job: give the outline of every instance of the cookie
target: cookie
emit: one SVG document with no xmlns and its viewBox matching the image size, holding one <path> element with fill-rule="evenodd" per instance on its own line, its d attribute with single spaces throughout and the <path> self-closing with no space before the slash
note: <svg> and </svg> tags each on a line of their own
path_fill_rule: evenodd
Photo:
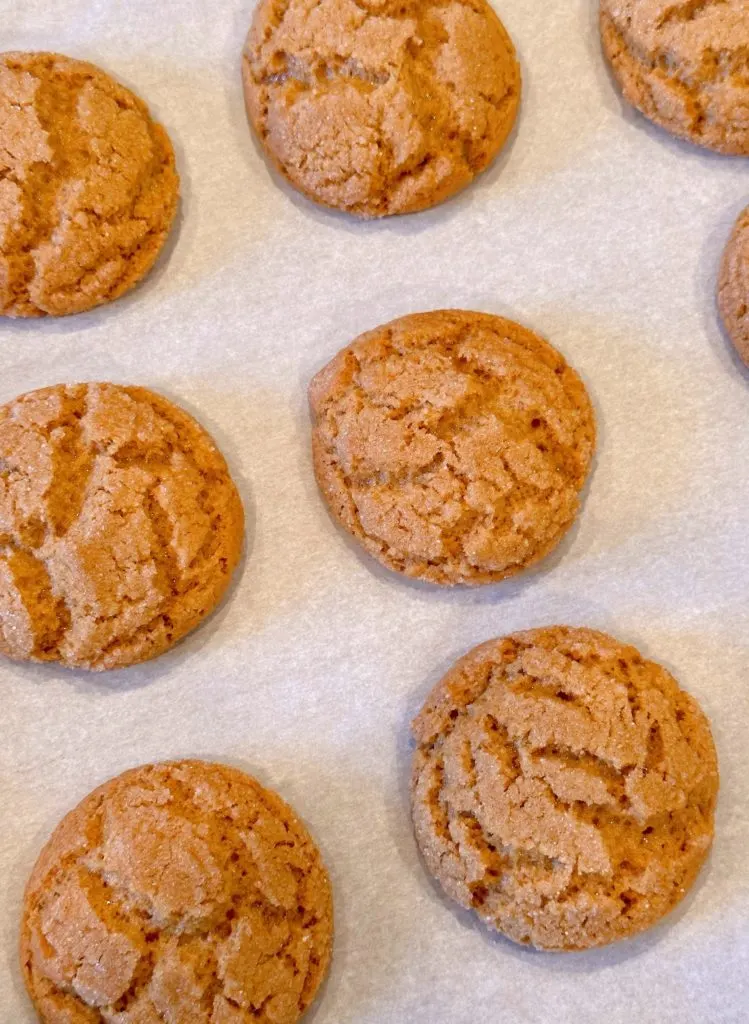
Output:
<svg viewBox="0 0 749 1024">
<path fill-rule="evenodd" d="M 25 892 L 20 947 L 22 969 L 27 989 L 43 1024 L 155 1024 L 162 1021 L 179 1024 L 295 1024 L 313 1000 L 329 964 L 333 932 L 331 892 L 328 877 L 315 844 L 293 811 L 276 795 L 239 770 L 194 760 L 143 766 L 127 772 L 98 788 L 62 820 L 38 859 Z"/>
<path fill-rule="evenodd" d="M 745 0 L 601 0 L 600 14 L 603 48 L 626 100 L 656 124 L 678 137 L 725 154 L 749 155 L 749 79 L 746 72 L 746 52 L 749 47 L 749 22 Z"/>
<path fill-rule="evenodd" d="M 724 253 L 719 280 L 718 297 L 719 307 L 726 330 L 742 360 L 749 366 L 749 206 L 739 218 Z"/>
<path fill-rule="evenodd" d="M 558 352 L 531 331 L 497 316 L 451 310 L 406 316 L 360 336 L 315 377 L 309 389 L 313 423 L 313 461 L 318 484 L 333 515 L 366 550 L 387 567 L 417 579 L 443 585 L 491 583 L 516 574 L 551 551 L 573 522 L 595 446 L 595 418 L 583 383 Z"/>
<path fill-rule="evenodd" d="M 416 741 L 412 780 L 412 809 L 417 840 L 427 867 L 450 897 L 476 912 L 485 923 L 516 942 L 551 951 L 582 950 L 627 938 L 655 924 L 685 896 L 710 850 L 718 785 L 716 754 L 707 718 L 666 670 L 608 636 L 586 629 L 555 627 L 523 632 L 481 645 L 457 663 L 432 692 L 412 727 Z"/>
<path fill-rule="evenodd" d="M 515 122 L 520 94 L 520 72 L 512 41 L 488 2 L 481 0 L 259 0 L 243 54 L 243 79 L 248 116 L 259 140 L 276 168 L 294 187 L 318 203 L 367 218 L 418 211 L 440 203 L 464 187 L 490 164 L 505 142 Z"/>
<path fill-rule="evenodd" d="M 15 317 L 58 316 L 81 312 L 115 299 L 133 287 L 150 270 L 166 240 L 176 212 L 179 190 L 173 149 L 165 130 L 151 119 L 146 105 L 96 66 L 54 53 L 0 53 L 0 315 Z"/>
<path fill-rule="evenodd" d="M 225 461 L 205 431 L 186 413 L 149 389 L 107 384 L 57 385 L 24 395 L 0 408 L 0 652 L 14 659 L 58 662 L 66 666 L 98 670 L 122 667 L 151 658 L 167 650 L 211 612 L 224 594 L 240 555 L 243 535 L 243 508 Z"/>
</svg>

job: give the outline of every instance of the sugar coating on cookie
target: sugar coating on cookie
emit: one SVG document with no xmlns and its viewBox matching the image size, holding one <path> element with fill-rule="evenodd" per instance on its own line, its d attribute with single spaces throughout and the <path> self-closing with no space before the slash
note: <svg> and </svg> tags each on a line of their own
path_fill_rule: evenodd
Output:
<svg viewBox="0 0 749 1024">
<path fill-rule="evenodd" d="M 173 150 L 165 130 L 152 120 L 144 103 L 92 64 L 49 53 L 0 53 L 0 315 L 15 317 L 57 316 L 81 312 L 115 299 L 135 285 L 152 267 L 167 237 L 176 212 L 179 189 Z"/>
<path fill-rule="evenodd" d="M 514 125 L 520 94 L 520 73 L 513 44 L 490 5 L 484 0 L 259 0 L 244 52 L 242 72 L 249 118 L 265 150 L 282 174 L 298 189 L 317 202 L 368 218 L 407 213 L 434 206 L 465 186 L 494 159 Z"/>
<path fill-rule="evenodd" d="M 20 949 L 24 980 L 43 1024 L 153 1024 L 295 1024 L 313 1000 L 328 967 L 332 941 L 332 904 L 329 880 L 315 844 L 293 811 L 276 795 L 239 770 L 194 760 L 145 766 L 131 770 L 95 790 L 61 822 L 39 857 L 25 892 Z"/>
<path fill-rule="evenodd" d="M 555 627 L 523 632 L 479 646 L 460 661 L 435 688 L 412 726 L 416 742 L 412 779 L 412 809 L 417 840 L 427 867 L 447 894 L 514 941 L 548 950 L 582 950 L 629 937 L 654 924 L 685 896 L 711 847 L 718 782 L 717 760 L 709 725 L 698 705 L 663 668 L 610 637 L 587 629 Z"/>
<path fill-rule="evenodd" d="M 214 608 L 225 591 L 240 555 L 243 535 L 243 507 L 223 457 L 207 434 L 192 417 L 161 396 L 143 388 L 104 384 L 59 385 L 33 392 L 0 407 L 0 653 L 19 660 L 56 661 L 75 668 L 108 669 L 129 665 L 158 655 L 178 641 Z"/>
<path fill-rule="evenodd" d="M 333 515 L 372 555 L 388 567 L 412 577 L 443 585 L 491 583 L 515 574 L 550 552 L 573 522 L 594 449 L 596 424 L 583 382 L 553 347 L 529 330 L 502 318 L 473 312 L 450 310 L 408 316 L 366 333 L 341 352 L 311 381 L 310 400 L 313 419 L 313 460 L 318 483 Z"/>
<path fill-rule="evenodd" d="M 746 0 L 601 0 L 601 30 L 604 50 L 626 99 L 652 121 L 679 137 L 726 154 L 749 155 L 749 19 Z"/>
<path fill-rule="evenodd" d="M 719 306 L 726 330 L 742 360 L 749 366 L 749 206 L 739 218 L 724 253 L 719 280 L 718 296 Z"/>
</svg>

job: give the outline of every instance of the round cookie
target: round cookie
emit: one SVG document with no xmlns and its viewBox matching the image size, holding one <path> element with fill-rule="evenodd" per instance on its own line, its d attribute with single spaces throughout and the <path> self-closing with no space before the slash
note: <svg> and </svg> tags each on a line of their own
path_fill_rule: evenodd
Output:
<svg viewBox="0 0 749 1024">
<path fill-rule="evenodd" d="M 595 419 L 583 382 L 553 347 L 527 329 L 493 315 L 449 310 L 407 316 L 360 336 L 315 377 L 309 388 L 313 423 L 313 458 L 317 481 L 333 515 L 381 564 L 409 576 L 441 585 L 492 583 L 516 574 L 551 551 L 573 522 L 595 446 Z"/>
<path fill-rule="evenodd" d="M 54 53 L 0 53 L 0 316 L 33 317 L 78 313 L 115 299 L 132 287 L 150 270 L 166 240 L 177 209 L 179 186 L 172 146 L 165 130 L 151 119 L 146 104 L 95 66 Z"/>
<path fill-rule="evenodd" d="M 626 99 L 652 121 L 677 137 L 725 154 L 749 155 L 749 79 L 746 73 L 746 52 L 749 47 L 749 22 L 745 0 L 600 0 L 601 32 L 604 51 Z"/>
<path fill-rule="evenodd" d="M 739 218 L 724 253 L 719 280 L 718 297 L 719 307 L 726 330 L 742 360 L 749 366 L 749 206 Z"/>
<path fill-rule="evenodd" d="M 165 1020 L 173 1024 L 295 1024 L 313 1000 L 330 963 L 333 927 L 330 883 L 318 851 L 303 824 L 283 801 L 252 778 L 232 768 L 193 760 L 142 766 L 101 785 L 63 819 L 39 857 L 25 892 L 20 949 L 26 987 L 43 1024 L 150 1024 Z"/>
<path fill-rule="evenodd" d="M 440 203 L 464 187 L 490 164 L 508 137 L 516 117 L 520 93 L 520 72 L 513 44 L 488 0 L 259 0 L 243 55 L 243 78 L 248 117 L 269 158 L 294 187 L 318 203 L 367 218 L 418 211 Z"/>
<path fill-rule="evenodd" d="M 19 660 L 59 662 L 67 666 L 99 670 L 121 667 L 152 658 L 167 650 L 211 612 L 224 594 L 240 555 L 243 536 L 243 507 L 223 457 L 204 430 L 186 413 L 149 389 L 107 384 L 57 385 L 24 395 L 0 408 L 0 653 Z"/>
<path fill-rule="evenodd" d="M 629 937 L 653 925 L 686 895 L 710 849 L 718 784 L 717 758 L 708 722 L 695 701 L 681 690 L 669 672 L 608 636 L 586 629 L 555 627 L 523 632 L 481 645 L 457 663 L 432 692 L 412 727 L 417 744 L 412 773 L 412 809 L 417 840 L 427 867 L 450 897 L 476 912 L 485 923 L 516 942 L 551 951 L 582 950 Z"/>
</svg>

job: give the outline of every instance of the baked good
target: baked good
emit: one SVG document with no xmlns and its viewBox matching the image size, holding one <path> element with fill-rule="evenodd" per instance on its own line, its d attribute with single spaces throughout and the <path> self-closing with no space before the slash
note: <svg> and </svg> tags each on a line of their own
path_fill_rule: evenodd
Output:
<svg viewBox="0 0 749 1024">
<path fill-rule="evenodd" d="M 172 146 L 164 129 L 153 121 L 144 103 L 96 66 L 54 53 L 0 53 L 0 315 L 15 317 L 57 316 L 81 312 L 115 299 L 134 286 L 150 270 L 166 240 L 177 209 L 179 183 Z"/>
<path fill-rule="evenodd" d="M 749 366 L 749 206 L 740 216 L 724 252 L 719 280 L 718 297 L 719 307 L 725 328 L 739 355 L 744 362 Z"/>
<path fill-rule="evenodd" d="M 340 353 L 311 381 L 310 401 L 313 418 L 313 460 L 318 483 L 333 515 L 368 552 L 388 567 L 412 577 L 443 585 L 492 583 L 519 572 L 552 550 L 574 520 L 595 445 L 595 418 L 583 382 L 553 347 L 530 331 L 502 318 L 480 313 L 450 310 L 406 316 L 362 335 Z"/>
<path fill-rule="evenodd" d="M 156 656 L 169 648 L 208 615 L 224 594 L 240 555 L 243 535 L 243 507 L 223 457 L 205 431 L 185 412 L 149 389 L 108 384 L 57 385 L 30 393 L 0 407 L 0 653 L 19 660 L 60 662 L 66 666 L 100 670 L 126 666 Z"/>
<path fill-rule="evenodd" d="M 329 964 L 333 927 L 330 883 L 318 851 L 303 824 L 280 798 L 237 769 L 193 760 L 140 766 L 97 788 L 63 819 L 42 851 L 25 890 L 21 936 L 21 962 L 26 987 L 43 1024 L 160 1024 L 294 1024 L 312 1002 Z"/>
<path fill-rule="evenodd" d="M 413 762 L 412 803 L 416 837 L 427 867 L 447 894 L 514 941 L 547 950 L 581 950 L 627 938 L 656 923 L 682 899 L 697 876 L 711 846 L 718 781 L 717 760 L 709 725 L 698 705 L 661 666 L 642 658 L 635 649 L 588 628 L 550 627 L 522 632 L 478 646 L 458 663 L 433 690 L 412 726 L 417 744 Z"/>
<path fill-rule="evenodd" d="M 626 99 L 652 121 L 676 136 L 724 154 L 749 155 L 749 80 L 746 54 L 749 47 L 749 22 L 745 0 L 601 0 L 601 31 L 604 51 Z"/>
<path fill-rule="evenodd" d="M 508 137 L 516 117 L 520 91 L 520 72 L 511 38 L 486 0 L 259 0 L 243 54 L 243 78 L 248 117 L 268 157 L 293 186 L 318 203 L 367 218 L 413 212 L 438 204 L 465 186 L 490 164 Z"/>
</svg>

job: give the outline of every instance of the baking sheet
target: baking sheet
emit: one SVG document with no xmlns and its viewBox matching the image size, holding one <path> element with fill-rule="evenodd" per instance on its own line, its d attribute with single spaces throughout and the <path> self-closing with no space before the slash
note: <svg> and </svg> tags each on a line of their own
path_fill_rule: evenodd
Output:
<svg viewBox="0 0 749 1024">
<path fill-rule="evenodd" d="M 246 559 L 229 599 L 210 622 L 168 655 L 146 666 L 101 676 L 0 662 L 0 1023 L 33 1022 L 16 963 L 16 934 L 23 885 L 41 845 L 61 816 L 99 782 L 137 763 L 186 755 L 220 759 L 242 767 L 280 791 L 307 821 L 328 862 L 335 890 L 337 935 L 332 973 L 310 1020 L 318 1024 L 632 1024 L 738 1024 L 749 1020 L 749 697 L 749 383 L 717 325 L 713 295 L 717 263 L 732 222 L 749 199 L 748 162 L 706 154 L 667 137 L 622 106 L 599 54 L 595 0 L 502 0 L 499 10 L 521 54 L 525 83 L 518 131 L 496 166 L 463 195 L 431 213 L 365 225 L 313 207 L 273 179 L 248 134 L 241 97 L 239 58 L 253 0 L 0 0 L 0 49 L 52 49 L 97 62 L 144 96 L 175 141 L 184 186 L 179 228 L 154 274 L 135 293 L 105 309 L 58 322 L 0 322 L 0 401 L 54 382 L 98 379 L 147 385 L 183 404 L 215 435 L 241 488 L 249 519 Z M 493 937 L 441 897 L 420 866 L 408 819 L 409 722 L 433 683 L 468 647 L 511 630 L 560 622 L 605 629 L 664 663 L 702 703 L 713 723 L 721 761 L 722 789 L 713 857 L 682 909 L 640 939 L 590 954 L 544 956 Z M 357 333 L 401 314 L 449 305 L 512 316 L 550 338 L 584 376 L 597 406 L 600 452 L 579 524 L 557 554 L 528 576 L 479 591 L 443 592 L 402 581 L 361 558 L 331 523 L 317 495 L 310 466 L 305 391 L 308 378 Z"/>
</svg>

